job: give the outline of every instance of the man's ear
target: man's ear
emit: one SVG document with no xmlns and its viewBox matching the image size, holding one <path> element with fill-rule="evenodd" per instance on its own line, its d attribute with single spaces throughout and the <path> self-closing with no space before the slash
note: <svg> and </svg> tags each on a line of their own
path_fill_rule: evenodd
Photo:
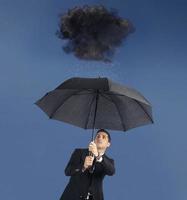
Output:
<svg viewBox="0 0 187 200">
<path fill-rule="evenodd" d="M 110 147 L 111 143 L 109 142 L 108 141 L 107 147 Z"/>
</svg>

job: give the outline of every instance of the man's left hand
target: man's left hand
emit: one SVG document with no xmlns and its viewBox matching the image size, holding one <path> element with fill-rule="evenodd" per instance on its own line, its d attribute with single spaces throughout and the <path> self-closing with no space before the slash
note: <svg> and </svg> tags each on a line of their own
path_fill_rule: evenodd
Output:
<svg viewBox="0 0 187 200">
<path fill-rule="evenodd" d="M 95 155 L 93 156 L 98 156 L 99 155 L 98 152 L 97 147 L 94 141 L 92 141 L 91 143 L 90 141 L 89 147 L 89 151 L 90 151 Z"/>
</svg>

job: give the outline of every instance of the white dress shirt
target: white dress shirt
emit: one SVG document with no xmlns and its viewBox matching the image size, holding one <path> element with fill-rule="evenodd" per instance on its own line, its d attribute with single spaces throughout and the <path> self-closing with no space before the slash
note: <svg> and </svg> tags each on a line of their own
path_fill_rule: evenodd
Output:
<svg viewBox="0 0 187 200">
<path fill-rule="evenodd" d="M 100 155 L 99 153 L 99 158 L 96 158 L 96 162 L 102 162 L 103 158 L 102 155 L 105 153 L 101 153 Z"/>
</svg>

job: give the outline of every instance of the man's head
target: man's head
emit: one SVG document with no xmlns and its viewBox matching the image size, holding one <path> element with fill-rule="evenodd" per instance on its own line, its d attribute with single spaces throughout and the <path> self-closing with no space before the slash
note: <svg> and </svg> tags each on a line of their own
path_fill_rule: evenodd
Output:
<svg viewBox="0 0 187 200">
<path fill-rule="evenodd" d="M 96 144 L 98 149 L 103 150 L 105 151 L 111 144 L 111 137 L 109 133 L 104 129 L 101 129 L 97 131 L 94 141 Z"/>
</svg>

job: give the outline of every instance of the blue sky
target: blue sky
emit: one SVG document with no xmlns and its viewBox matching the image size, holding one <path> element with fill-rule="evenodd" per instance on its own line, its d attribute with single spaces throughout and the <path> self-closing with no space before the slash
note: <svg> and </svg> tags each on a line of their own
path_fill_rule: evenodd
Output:
<svg viewBox="0 0 187 200">
<path fill-rule="evenodd" d="M 187 28 L 186 24 L 187 18 L 187 3 L 183 0 L 156 0 L 127 0 L 123 2 L 110 0 L 96 1 L 81 1 L 33 0 L 29 1 L 17 0 L 0 0 L 0 101 L 0 199 L 7 200 L 54 200 L 59 198 L 70 178 L 64 175 L 64 169 L 74 148 L 79 147 L 87 147 L 91 134 L 90 130 L 84 130 L 61 122 L 50 119 L 33 103 L 48 91 L 53 89 L 66 79 L 74 76 L 91 77 L 106 76 L 119 83 L 133 87 L 140 91 L 151 102 L 153 107 L 154 125 L 145 126 L 125 132 L 111 131 L 112 144 L 106 155 L 115 159 L 116 172 L 114 176 L 104 178 L 104 195 L 106 200 L 126 199 L 131 200 L 187 200 L 187 160 L 186 155 L 187 151 L 186 118 L 187 111 L 186 107 L 187 97 L 186 89 L 187 81 L 187 62 L 186 58 L 187 46 Z M 117 50 L 112 64 L 105 64 L 101 62 L 87 61 L 80 61 L 72 55 L 65 54 L 62 50 L 62 43 L 55 35 L 58 25 L 58 14 L 77 5 L 92 5 L 102 3 L 108 8 L 117 8 L 120 16 L 131 19 L 136 28 L 136 32 L 128 37 L 124 45 Z"/>
</svg>

